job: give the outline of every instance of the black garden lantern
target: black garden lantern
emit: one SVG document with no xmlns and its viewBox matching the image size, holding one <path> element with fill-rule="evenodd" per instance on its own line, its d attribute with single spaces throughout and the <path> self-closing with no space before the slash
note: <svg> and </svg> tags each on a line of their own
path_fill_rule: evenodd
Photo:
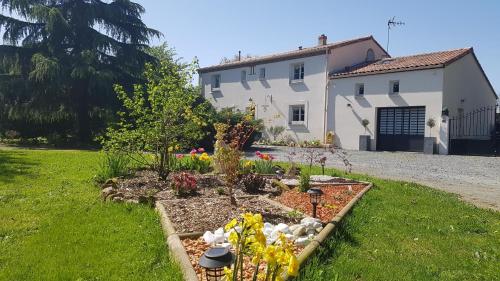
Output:
<svg viewBox="0 0 500 281">
<path fill-rule="evenodd" d="M 200 259 L 199 264 L 205 271 L 206 281 L 214 281 L 221 280 L 224 276 L 224 267 L 229 267 L 232 263 L 234 258 L 228 247 L 216 247 L 210 249 L 206 251 Z"/>
<path fill-rule="evenodd" d="M 322 190 L 318 188 L 312 188 L 307 191 L 310 197 L 310 201 L 313 206 L 313 218 L 316 218 L 316 213 L 317 205 L 321 202 L 321 198 L 323 194 Z"/>
</svg>

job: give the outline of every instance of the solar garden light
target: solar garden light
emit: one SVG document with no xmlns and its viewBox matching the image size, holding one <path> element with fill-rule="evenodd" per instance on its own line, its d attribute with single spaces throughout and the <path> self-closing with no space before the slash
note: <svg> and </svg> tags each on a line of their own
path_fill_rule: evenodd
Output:
<svg viewBox="0 0 500 281">
<path fill-rule="evenodd" d="M 233 262 L 234 258 L 233 254 L 229 251 L 229 247 L 215 247 L 206 251 L 199 260 L 199 264 L 205 271 L 206 281 L 214 281 L 221 280 L 225 276 L 224 271 L 224 267 L 229 267 Z"/>
<path fill-rule="evenodd" d="M 316 218 L 316 212 L 317 206 L 320 202 L 323 194 L 322 190 L 318 188 L 312 188 L 307 191 L 310 197 L 310 201 L 313 207 L 313 218 Z"/>
</svg>

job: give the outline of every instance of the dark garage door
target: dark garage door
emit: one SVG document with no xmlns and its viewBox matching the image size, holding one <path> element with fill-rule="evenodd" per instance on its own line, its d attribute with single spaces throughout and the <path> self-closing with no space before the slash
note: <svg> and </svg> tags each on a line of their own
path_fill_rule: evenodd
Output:
<svg viewBox="0 0 500 281">
<path fill-rule="evenodd" d="M 390 108 L 378 108 L 377 146 L 377 150 L 386 151 L 415 151 L 419 152 L 423 151 L 425 127 L 425 107 L 394 107 Z"/>
</svg>

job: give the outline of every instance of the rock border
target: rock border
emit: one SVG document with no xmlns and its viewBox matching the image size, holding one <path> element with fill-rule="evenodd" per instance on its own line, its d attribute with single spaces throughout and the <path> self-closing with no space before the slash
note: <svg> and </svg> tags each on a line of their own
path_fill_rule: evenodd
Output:
<svg viewBox="0 0 500 281">
<path fill-rule="evenodd" d="M 180 267 L 184 277 L 184 280 L 191 281 L 199 281 L 198 277 L 192 265 L 188 255 L 180 239 L 190 238 L 195 239 L 200 237 L 204 234 L 200 232 L 186 233 L 177 233 L 173 224 L 169 218 L 165 208 L 159 200 L 155 204 L 155 208 L 159 215 L 162 228 L 168 247 L 171 252 L 171 255 Z M 354 197 L 329 223 L 325 225 L 323 229 L 301 252 L 298 257 L 299 268 L 314 254 L 316 250 L 332 233 L 341 220 L 347 215 L 363 195 L 373 187 L 373 184 L 365 181 L 358 181 L 358 183 L 367 184 L 367 186 Z M 286 210 L 294 210 L 291 208 L 264 196 L 256 196 L 271 204 Z M 285 276 L 284 280 L 290 280 L 289 276 Z"/>
</svg>

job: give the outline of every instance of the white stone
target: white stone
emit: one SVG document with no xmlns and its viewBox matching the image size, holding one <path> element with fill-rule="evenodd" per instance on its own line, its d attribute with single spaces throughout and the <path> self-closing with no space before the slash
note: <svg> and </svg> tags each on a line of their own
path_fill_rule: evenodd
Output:
<svg viewBox="0 0 500 281">
<path fill-rule="evenodd" d="M 314 228 L 310 228 L 306 230 L 306 234 L 309 236 L 310 235 L 314 235 L 316 234 L 316 230 Z"/>
<path fill-rule="evenodd" d="M 281 232 L 285 234 L 290 233 L 291 233 L 290 229 L 289 229 L 288 225 L 287 225 L 283 223 L 279 223 L 275 228 L 275 230 Z"/>
<path fill-rule="evenodd" d="M 298 237 L 302 236 L 306 234 L 306 227 L 301 225 L 299 225 L 299 227 L 294 230 L 293 233 L 294 236 Z"/>
<path fill-rule="evenodd" d="M 203 235 L 204 236 L 202 236 L 205 242 L 205 243 L 209 244 L 213 244 L 215 242 L 215 238 L 214 234 L 210 231 L 206 231 Z"/>
<path fill-rule="evenodd" d="M 224 230 L 223 228 L 220 228 L 216 230 L 213 235 L 214 235 L 214 243 L 223 243 L 225 241 Z"/>
<path fill-rule="evenodd" d="M 300 237 L 295 240 L 295 244 L 299 246 L 305 246 L 309 244 L 310 243 L 310 239 L 307 237 Z"/>
<path fill-rule="evenodd" d="M 324 175 L 312 175 L 310 178 L 311 181 L 316 182 L 324 182 L 331 181 L 336 179 L 338 178 L 330 176 Z"/>
<path fill-rule="evenodd" d="M 307 217 L 301 220 L 301 225 L 305 226 L 307 228 L 314 228 L 321 227 L 322 225 L 320 220 L 316 218 L 313 218 Z"/>
<path fill-rule="evenodd" d="M 298 228 L 303 226 L 299 224 L 294 224 L 296 225 L 291 225 L 289 228 L 292 233 Z"/>
<path fill-rule="evenodd" d="M 298 186 L 299 184 L 299 180 L 295 179 L 282 179 L 281 182 L 286 185 L 289 186 Z"/>
</svg>

